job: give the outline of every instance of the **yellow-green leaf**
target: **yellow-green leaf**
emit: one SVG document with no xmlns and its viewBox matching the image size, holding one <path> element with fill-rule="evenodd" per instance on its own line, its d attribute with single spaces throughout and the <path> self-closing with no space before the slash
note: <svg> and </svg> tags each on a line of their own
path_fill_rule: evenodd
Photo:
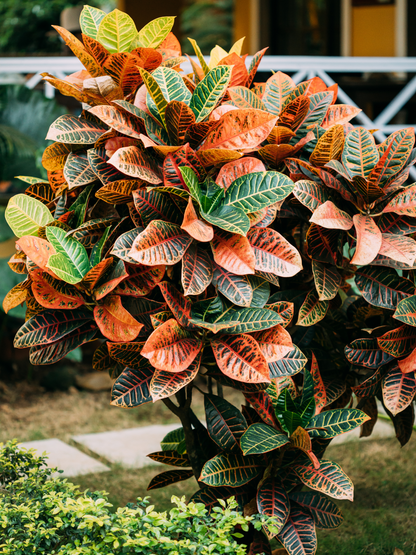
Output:
<svg viewBox="0 0 416 555">
<path fill-rule="evenodd" d="M 27 235 L 36 235 L 39 228 L 45 226 L 53 221 L 53 216 L 47 207 L 40 201 L 24 194 L 18 194 L 10 199 L 5 212 L 5 217 L 8 224 L 17 237 L 21 237 Z"/>
<path fill-rule="evenodd" d="M 128 52 L 130 45 L 137 34 L 137 30 L 133 19 L 127 14 L 115 9 L 101 20 L 96 38 L 110 53 L 124 52 Z"/>
</svg>

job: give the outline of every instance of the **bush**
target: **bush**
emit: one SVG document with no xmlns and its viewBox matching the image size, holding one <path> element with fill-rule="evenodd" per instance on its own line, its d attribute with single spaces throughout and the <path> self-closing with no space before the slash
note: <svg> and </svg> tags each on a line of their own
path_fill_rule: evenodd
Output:
<svg viewBox="0 0 416 555">
<path fill-rule="evenodd" d="M 164 438 L 161 451 L 149 455 L 152 459 L 177 468 L 154 477 L 148 488 L 152 489 L 195 477 L 200 487 L 191 500 L 204 503 L 211 511 L 220 500 L 234 496 L 241 509 L 271 517 L 276 527 L 250 541 L 251 553 L 270 552 L 269 539 L 276 536 L 290 554 L 316 552 L 316 527 L 335 528 L 343 521 L 340 511 L 331 498 L 353 500 L 353 484 L 338 464 L 323 457 L 334 436 L 362 426 L 361 435 L 369 436 L 377 419 L 377 398 L 391 416 L 401 445 L 410 439 L 414 414 L 416 338 L 415 327 L 416 186 L 406 183 L 416 155 L 413 129 L 399 130 L 378 146 L 370 131 L 350 125 L 359 110 L 336 102 L 337 88 L 314 78 L 296 85 L 289 76 L 277 71 L 265 84 L 253 81 L 264 51 L 256 54 L 247 70 L 240 40 L 227 52 L 215 46 L 208 64 L 192 41 L 198 60 L 189 76 L 178 73 L 182 58 L 179 43 L 170 32 L 174 18 L 159 18 L 138 32 L 129 16 L 117 11 L 108 15 L 86 6 L 81 16 L 83 44 L 62 28 L 56 28 L 87 69 L 61 80 L 45 73 L 46 81 L 89 106 L 80 117 L 62 116 L 51 125 L 47 138 L 55 141 L 42 155 L 49 182 L 31 184 L 25 194 L 11 199 L 6 218 L 19 240 L 10 267 L 29 276 L 5 298 L 5 309 L 27 302 L 27 320 L 15 337 L 16 348 L 29 348 L 31 364 L 52 364 L 89 340 L 105 339 L 94 353 L 93 366 L 115 377 L 111 404 L 127 408 L 162 400 L 181 421 L 181 428 Z M 194 387 L 204 394 L 206 426 L 200 422 L 191 408 Z M 240 410 L 223 397 L 224 385 L 242 392 L 247 403 Z"/>
<path fill-rule="evenodd" d="M 0 445 L 0 485 L 0 553 L 6 555 L 27 555 L 31 553 L 53 555 L 111 555 L 139 553 L 143 555 L 202 555 L 221 554 L 244 555 L 247 547 L 236 542 L 248 529 L 251 521 L 256 528 L 261 526 L 260 521 L 249 517 L 244 518 L 235 509 L 237 505 L 235 501 L 224 502 L 209 515 L 202 503 L 185 503 L 184 498 L 173 497 L 172 502 L 177 506 L 168 512 L 158 513 L 149 503 L 148 498 L 137 500 L 137 505 L 131 504 L 112 513 L 105 492 L 79 492 L 78 487 L 65 480 L 51 476 L 56 470 L 45 467 L 45 457 L 35 457 L 32 452 L 18 447 L 15 441 Z"/>
</svg>

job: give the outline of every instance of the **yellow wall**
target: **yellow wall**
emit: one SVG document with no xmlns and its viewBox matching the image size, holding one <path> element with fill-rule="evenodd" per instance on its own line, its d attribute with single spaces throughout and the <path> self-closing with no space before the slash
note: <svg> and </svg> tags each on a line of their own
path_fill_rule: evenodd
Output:
<svg viewBox="0 0 416 555">
<path fill-rule="evenodd" d="M 351 54 L 354 56 L 395 56 L 395 6 L 391 5 L 381 6 L 373 6 L 353 7 L 352 12 L 352 29 Z"/>
</svg>

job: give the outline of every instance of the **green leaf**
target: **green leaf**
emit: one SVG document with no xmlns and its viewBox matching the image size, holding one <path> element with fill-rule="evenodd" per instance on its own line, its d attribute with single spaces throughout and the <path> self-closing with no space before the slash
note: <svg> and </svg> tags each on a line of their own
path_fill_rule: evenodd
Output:
<svg viewBox="0 0 416 555">
<path fill-rule="evenodd" d="M 148 100 L 148 106 L 151 113 L 165 125 L 165 115 L 167 104 L 174 100 L 183 102 L 188 106 L 191 100 L 191 93 L 185 84 L 180 74 L 173 69 L 161 66 L 155 70 L 150 74 L 145 70 L 139 69 L 150 97 Z"/>
<path fill-rule="evenodd" d="M 209 213 L 207 213 L 201 210 L 201 214 L 204 219 L 210 223 L 226 231 L 244 236 L 246 235 L 250 228 L 250 221 L 247 215 L 239 208 L 231 206 L 220 206 L 219 208 Z"/>
<path fill-rule="evenodd" d="M 342 279 L 335 266 L 330 266 L 312 259 L 312 267 L 315 285 L 318 295 L 319 301 L 328 301 L 335 298 L 342 283 Z"/>
<path fill-rule="evenodd" d="M 379 160 L 379 155 L 373 135 L 367 130 L 360 127 L 349 132 L 346 136 L 344 148 L 342 156 L 342 163 L 349 173 L 353 176 L 361 176 L 365 178 L 369 175 Z"/>
<path fill-rule="evenodd" d="M 257 506 L 260 514 L 268 516 L 272 519 L 271 523 L 279 530 L 275 533 L 279 533 L 285 524 L 289 516 L 290 508 L 290 504 L 288 496 L 285 489 L 279 480 L 273 477 L 268 477 L 260 486 L 257 493 Z M 266 530 L 269 531 L 266 524 Z M 268 534 L 272 536 L 276 534 Z"/>
<path fill-rule="evenodd" d="M 90 256 L 90 263 L 91 267 L 93 267 L 98 264 L 101 260 L 102 253 L 104 245 L 107 239 L 111 229 L 111 226 L 110 226 L 106 228 L 106 229 L 100 240 L 96 243 L 92 249 Z"/>
<path fill-rule="evenodd" d="M 222 205 L 242 209 L 246 214 L 258 211 L 284 199 L 290 195 L 294 188 L 294 184 L 287 176 L 275 171 L 267 171 L 265 172 L 256 172 L 241 176 L 234 181 L 227 190 Z"/>
<path fill-rule="evenodd" d="M 160 444 L 163 451 L 176 450 L 180 443 L 185 440 L 185 437 L 183 428 L 177 428 L 177 429 L 170 431 L 163 439 Z"/>
<path fill-rule="evenodd" d="M 45 345 L 40 345 L 30 348 L 29 359 L 30 363 L 34 365 L 43 365 L 56 363 L 78 348 L 82 345 L 93 340 L 97 334 L 98 328 L 94 322 L 90 322 L 74 330 L 59 340 Z"/>
<path fill-rule="evenodd" d="M 24 348 L 49 344 L 59 340 L 83 325 L 92 320 L 92 312 L 84 308 L 80 308 L 73 310 L 46 310 L 34 316 L 24 323 L 15 335 L 14 344 L 14 348 Z"/>
<path fill-rule="evenodd" d="M 156 49 L 167 38 L 173 27 L 175 20 L 174 16 L 158 17 L 147 24 L 139 31 L 130 48 L 130 50 L 137 47 L 153 48 Z"/>
<path fill-rule="evenodd" d="M 294 344 L 294 348 L 286 356 L 279 360 L 275 362 L 269 363 L 270 377 L 275 378 L 283 376 L 290 376 L 296 374 L 302 370 L 305 366 L 307 362 L 307 359 L 300 349 Z"/>
<path fill-rule="evenodd" d="M 282 323 L 282 319 L 280 315 L 273 311 L 265 308 L 243 308 L 230 306 L 216 321 L 218 323 L 231 321 L 236 323 L 222 329 L 223 332 L 231 334 L 248 333 L 268 329 Z"/>
<path fill-rule="evenodd" d="M 151 402 L 152 400 L 149 389 L 150 382 L 153 374 L 153 368 L 149 365 L 143 368 L 134 370 L 130 368 L 126 368 L 114 383 L 111 398 L 111 405 L 126 408 L 139 406 Z"/>
<path fill-rule="evenodd" d="M 394 314 L 393 318 L 412 326 L 416 326 L 416 295 L 414 295 L 404 299 L 400 301 Z"/>
<path fill-rule="evenodd" d="M 182 176 L 186 186 L 189 190 L 190 194 L 195 201 L 199 202 L 201 197 L 201 190 L 198 178 L 195 172 L 190 167 L 184 166 L 179 168 L 180 172 Z"/>
<path fill-rule="evenodd" d="M 256 423 L 251 425 L 243 435 L 240 442 L 241 448 L 244 455 L 251 455 L 260 454 L 272 451 L 281 447 L 289 442 L 287 436 L 281 433 L 280 433 L 270 426 L 262 423 Z"/>
<path fill-rule="evenodd" d="M 189 459 L 187 455 L 180 455 L 174 450 L 164 450 L 152 453 L 146 456 L 153 460 L 162 464 L 179 467 L 190 467 L 191 465 Z"/>
<path fill-rule="evenodd" d="M 303 483 L 310 488 L 318 491 L 337 499 L 346 499 L 352 501 L 354 488 L 350 478 L 346 475 L 338 464 L 332 461 L 326 460 L 320 460 L 320 469 L 315 469 L 312 463 L 308 462 L 296 464 L 292 467 L 294 471 Z"/>
<path fill-rule="evenodd" d="M 268 301 L 270 294 L 270 283 L 260 277 L 256 276 L 248 275 L 247 278 L 249 282 L 253 293 L 250 308 L 263 308 Z"/>
<path fill-rule="evenodd" d="M 254 457 L 248 457 L 238 454 L 231 454 L 221 453 L 205 463 L 201 473 L 200 480 L 206 484 L 214 487 L 221 486 L 227 486 L 236 487 L 244 485 L 256 477 L 260 472 L 263 465 L 261 461 Z"/>
<path fill-rule="evenodd" d="M 324 495 L 318 492 L 294 492 L 289 494 L 289 498 L 294 501 L 303 508 L 310 512 L 317 528 L 325 529 L 336 528 L 342 523 L 343 519 L 342 514 L 335 503 Z"/>
<path fill-rule="evenodd" d="M 313 417 L 308 424 L 308 431 L 311 437 L 331 438 L 354 429 L 361 425 L 366 421 L 370 419 L 365 413 L 357 409 L 350 409 L 336 409 L 323 412 Z M 309 428 L 324 428 L 322 429 L 309 429 Z"/>
<path fill-rule="evenodd" d="M 67 237 L 65 231 L 56 227 L 49 227 L 45 230 L 48 241 L 52 244 L 55 249 L 57 254 L 52 255 L 49 259 L 48 266 L 51 270 L 55 272 L 58 277 L 69 283 L 74 284 L 80 282 L 90 269 L 90 265 L 86 249 L 76 240 L 71 237 Z"/>
<path fill-rule="evenodd" d="M 194 39 L 191 38 L 187 38 L 190 42 L 201 65 L 201 67 L 204 73 L 205 76 L 206 75 L 210 72 L 209 67 L 206 62 L 204 57 L 197 43 Z"/>
<path fill-rule="evenodd" d="M 239 410 L 223 398 L 213 395 L 206 394 L 204 398 L 205 412 L 208 432 L 211 438 L 222 450 L 229 451 L 239 451 L 239 447 L 238 440 L 247 428 L 247 423 L 244 417 Z"/>
<path fill-rule="evenodd" d="M 395 270 L 390 268 L 380 268 L 372 266 L 366 266 L 361 268 L 356 272 L 355 281 L 358 288 L 367 302 L 374 306 L 394 310 L 403 299 L 408 298 L 414 293 L 415 288 L 411 281 L 399 276 Z"/>
<path fill-rule="evenodd" d="M 313 520 L 309 512 L 295 506 L 291 507 L 291 511 L 288 519 L 278 538 L 287 551 L 291 555 L 315 555 L 317 547 L 317 540 L 315 528 Z"/>
<path fill-rule="evenodd" d="M 300 308 L 298 318 L 297 325 L 302 326 L 311 326 L 317 323 L 322 320 L 325 316 L 328 310 L 329 306 L 329 301 L 325 300 L 323 301 L 319 300 L 317 292 L 313 290 L 308 293 L 308 294 L 304 302 Z"/>
<path fill-rule="evenodd" d="M 231 78 L 231 67 L 227 66 L 217 66 L 210 71 L 198 84 L 194 90 L 190 104 L 190 107 L 194 112 L 197 123 L 202 121 L 209 116 L 220 100 L 225 93 Z"/>
<path fill-rule="evenodd" d="M 137 34 L 137 30 L 133 19 L 127 14 L 117 9 L 115 9 L 104 17 L 100 22 L 96 38 L 110 53 L 127 52 L 129 51 L 130 44 Z"/>
<path fill-rule="evenodd" d="M 86 5 L 83 6 L 80 17 L 80 26 L 83 34 L 95 39 L 97 38 L 98 31 L 100 23 L 107 13 L 97 8 Z"/>
<path fill-rule="evenodd" d="M 39 228 L 47 225 L 53 221 L 54 219 L 50 211 L 43 203 L 32 197 L 22 194 L 18 194 L 10 199 L 5 212 L 5 219 L 15 235 L 19 238 L 26 235 L 37 235 Z"/>
</svg>

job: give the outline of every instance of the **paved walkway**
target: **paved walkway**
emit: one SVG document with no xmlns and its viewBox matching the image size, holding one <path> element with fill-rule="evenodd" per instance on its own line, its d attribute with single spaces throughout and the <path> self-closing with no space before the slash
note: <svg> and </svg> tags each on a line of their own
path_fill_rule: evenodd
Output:
<svg viewBox="0 0 416 555">
<path fill-rule="evenodd" d="M 157 463 L 146 457 L 150 453 L 160 450 L 160 442 L 168 432 L 179 427 L 178 424 L 139 427 L 130 429 L 74 436 L 70 438 L 83 449 L 87 450 L 89 455 L 74 447 L 69 445 L 58 439 L 49 439 L 23 443 L 24 447 L 37 449 L 38 453 L 48 452 L 48 466 L 57 467 L 63 471 L 62 477 L 70 477 L 85 474 L 109 471 L 110 467 L 102 463 L 101 460 L 108 461 L 109 465 L 118 464 L 131 468 L 139 468 Z M 395 437 L 393 425 L 379 418 L 370 438 L 365 438 L 361 440 L 370 440 Z M 330 445 L 359 440 L 360 428 L 336 437 Z"/>
</svg>

